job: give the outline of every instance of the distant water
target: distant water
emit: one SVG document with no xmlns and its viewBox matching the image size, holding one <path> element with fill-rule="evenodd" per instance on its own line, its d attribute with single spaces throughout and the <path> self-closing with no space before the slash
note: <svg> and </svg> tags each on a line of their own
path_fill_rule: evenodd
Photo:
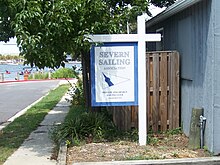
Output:
<svg viewBox="0 0 220 165">
<path fill-rule="evenodd" d="M 0 64 L 0 73 L 4 73 L 4 81 L 11 81 L 17 79 L 18 76 L 19 76 L 19 79 L 22 80 L 24 79 L 23 75 L 19 75 L 17 74 L 22 71 L 24 70 L 22 69 L 26 66 L 22 65 L 14 65 Z M 79 63 L 66 63 L 65 66 L 67 68 L 72 68 L 72 66 L 80 67 L 82 65 Z M 45 72 L 48 71 L 48 68 L 45 68 L 44 70 Z M 10 73 L 11 74 L 6 74 L 6 71 L 9 71 Z"/>
</svg>

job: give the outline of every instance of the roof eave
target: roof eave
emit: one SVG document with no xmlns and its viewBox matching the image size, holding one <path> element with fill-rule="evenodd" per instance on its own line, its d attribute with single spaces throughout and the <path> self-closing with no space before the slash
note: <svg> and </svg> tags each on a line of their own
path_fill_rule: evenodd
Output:
<svg viewBox="0 0 220 165">
<path fill-rule="evenodd" d="M 154 25 L 159 22 L 164 20 L 173 15 L 197 3 L 203 0 L 180 0 L 178 1 L 159 14 L 154 17 L 146 22 L 146 26 L 149 27 Z"/>
</svg>

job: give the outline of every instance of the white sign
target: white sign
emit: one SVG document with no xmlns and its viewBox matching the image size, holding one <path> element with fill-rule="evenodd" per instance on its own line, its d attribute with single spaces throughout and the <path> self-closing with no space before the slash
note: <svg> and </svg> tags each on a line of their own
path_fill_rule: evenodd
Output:
<svg viewBox="0 0 220 165">
<path fill-rule="evenodd" d="M 116 44 L 106 44 L 103 46 L 98 46 L 94 47 L 91 55 L 92 85 L 92 106 L 102 106 L 137 105 L 137 88 L 137 73 L 134 72 L 137 71 L 137 57 L 135 59 L 135 51 L 137 56 L 137 48 L 133 45 L 137 45 L 137 43 L 129 44 L 131 43 L 126 43 L 118 45 Z"/>
<path fill-rule="evenodd" d="M 142 145 L 146 145 L 147 132 L 146 101 L 146 71 L 146 56 L 145 58 L 146 50 L 146 42 L 156 42 L 161 40 L 161 35 L 159 34 L 145 34 L 145 20 L 147 19 L 147 15 L 145 13 L 144 15 L 138 16 L 138 34 L 123 34 L 103 35 L 90 35 L 90 42 L 114 43 L 133 42 L 137 42 L 138 44 L 138 70 L 138 82 L 138 94 L 139 102 L 138 100 L 139 109 L 138 118 L 139 140 L 139 144 Z M 94 94 L 95 90 L 94 84 L 92 84 L 92 99 L 94 98 Z M 96 70 L 91 68 L 91 74 L 95 73 L 95 71 Z M 90 65 L 94 65 L 93 61 Z M 126 74 L 126 71 L 123 73 Z M 94 75 L 92 75 L 93 79 Z"/>
</svg>

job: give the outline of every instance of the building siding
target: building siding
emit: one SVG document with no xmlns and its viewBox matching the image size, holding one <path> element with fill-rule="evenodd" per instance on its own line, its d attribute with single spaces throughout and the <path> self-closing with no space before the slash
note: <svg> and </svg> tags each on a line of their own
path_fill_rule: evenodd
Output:
<svg viewBox="0 0 220 165">
<path fill-rule="evenodd" d="M 204 115 L 207 119 L 205 134 L 205 144 L 209 149 L 211 151 L 217 154 L 220 153 L 220 128 L 219 124 L 220 118 L 220 55 L 218 55 L 220 51 L 220 0 L 204 0 L 187 9 L 153 26 L 148 28 L 146 32 L 154 32 L 158 29 L 164 27 L 164 50 L 176 50 L 180 52 L 181 66 L 181 75 L 180 73 L 181 81 L 181 119 L 183 130 L 187 136 L 189 134 L 191 115 L 192 108 L 204 108 Z M 148 49 L 152 51 L 156 50 L 155 44 L 151 43 L 147 45 Z"/>
<path fill-rule="evenodd" d="M 208 0 L 206 10 L 208 11 L 204 14 L 204 19 L 203 17 L 204 22 L 202 26 L 203 26 L 203 40 L 202 44 L 204 48 L 205 47 L 207 48 L 202 51 L 203 55 L 202 57 L 203 70 L 203 79 L 201 79 L 203 84 L 203 93 L 204 97 L 203 98 L 204 116 L 207 118 L 205 130 L 205 145 L 208 146 L 209 150 L 214 153 L 214 148 L 213 137 L 214 139 L 213 132 L 213 108 L 214 88 L 214 83 L 213 85 L 214 79 L 214 41 L 213 20 L 215 13 L 214 15 L 213 8 L 213 1 Z M 199 26 L 198 29 L 196 30 L 199 30 Z"/>
<path fill-rule="evenodd" d="M 219 55 L 220 51 L 220 11 L 219 7 L 220 5 L 220 1 L 218 0 L 214 0 L 213 3 L 214 23 L 213 21 L 214 31 L 214 72 L 214 103 L 213 122 L 213 127 L 214 137 L 213 141 L 214 151 L 217 155 L 218 154 L 220 153 L 220 53 Z"/>
</svg>

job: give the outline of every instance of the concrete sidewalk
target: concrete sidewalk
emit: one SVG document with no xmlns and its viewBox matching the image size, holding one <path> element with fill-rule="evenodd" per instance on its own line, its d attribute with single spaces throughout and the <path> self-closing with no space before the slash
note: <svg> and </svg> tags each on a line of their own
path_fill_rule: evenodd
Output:
<svg viewBox="0 0 220 165">
<path fill-rule="evenodd" d="M 55 146 L 52 141 L 49 137 L 49 132 L 54 126 L 55 125 L 60 124 L 64 119 L 69 110 L 69 108 L 70 104 L 64 99 L 70 97 L 66 93 L 62 98 L 60 102 L 54 107 L 54 109 L 49 112 L 36 130 L 31 133 L 30 135 L 19 148 L 19 149 L 12 154 L 7 160 L 4 164 L 5 165 L 54 165 L 57 163 L 56 160 L 51 160 L 52 152 L 53 154 L 53 149 Z"/>
</svg>

